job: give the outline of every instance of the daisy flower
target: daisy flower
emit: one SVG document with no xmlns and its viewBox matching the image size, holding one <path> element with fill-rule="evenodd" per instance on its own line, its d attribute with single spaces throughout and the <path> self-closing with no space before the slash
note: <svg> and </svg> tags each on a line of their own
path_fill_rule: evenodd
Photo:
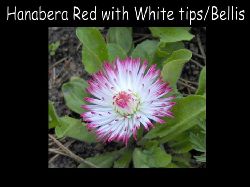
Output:
<svg viewBox="0 0 250 187">
<path fill-rule="evenodd" d="M 93 74 L 91 79 L 87 81 L 89 85 L 86 90 L 93 96 L 84 98 L 89 104 L 81 106 L 87 111 L 80 115 L 87 124 L 87 128 L 97 134 L 98 139 L 105 142 L 118 141 L 122 141 L 127 145 L 129 138 L 133 135 L 135 141 L 137 132 L 141 125 L 147 130 L 148 130 L 154 126 L 152 122 L 163 123 L 162 117 L 172 117 L 171 109 L 175 103 L 170 101 L 175 97 L 163 97 L 172 90 L 168 85 L 168 84 L 164 82 L 160 76 L 160 70 L 157 70 L 155 64 L 148 68 L 147 67 L 147 60 L 142 63 L 140 59 L 128 58 L 124 60 L 117 59 L 112 63 L 105 62 L 103 70 Z"/>
</svg>

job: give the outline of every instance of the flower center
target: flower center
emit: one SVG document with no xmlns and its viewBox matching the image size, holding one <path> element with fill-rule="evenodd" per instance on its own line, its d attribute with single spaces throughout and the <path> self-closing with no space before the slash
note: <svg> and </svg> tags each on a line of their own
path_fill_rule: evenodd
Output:
<svg viewBox="0 0 250 187">
<path fill-rule="evenodd" d="M 138 105 L 140 102 L 139 98 L 133 93 L 129 90 L 130 91 L 122 91 L 117 94 L 113 97 L 113 104 L 115 108 L 116 112 L 124 116 L 132 115 L 133 114 L 137 111 L 138 107 Z"/>
</svg>

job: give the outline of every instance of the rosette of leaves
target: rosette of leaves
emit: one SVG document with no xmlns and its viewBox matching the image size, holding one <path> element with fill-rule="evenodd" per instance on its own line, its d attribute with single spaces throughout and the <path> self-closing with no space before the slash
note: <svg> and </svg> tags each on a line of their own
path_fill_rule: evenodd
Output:
<svg viewBox="0 0 250 187">
<path fill-rule="evenodd" d="M 118 57 L 123 59 L 128 56 L 137 57 L 148 60 L 150 64 L 156 64 L 160 68 L 163 79 L 168 82 L 174 89 L 174 94 L 178 96 L 175 100 L 176 104 L 173 108 L 174 118 L 167 119 L 165 124 L 156 124 L 155 128 L 147 133 L 140 129 L 137 134 L 138 138 L 138 142 L 131 142 L 128 146 L 116 151 L 99 154 L 85 159 L 100 167 L 109 168 L 107 167 L 122 168 L 130 167 L 141 168 L 179 168 L 192 167 L 192 159 L 190 151 L 194 149 L 202 153 L 194 158 L 201 162 L 205 161 L 205 143 L 202 138 L 206 134 L 205 129 L 197 134 L 197 128 L 200 127 L 200 120 L 206 121 L 206 69 L 204 67 L 200 75 L 198 88 L 195 94 L 185 97 L 177 90 L 177 82 L 180 76 L 184 66 L 192 57 L 192 52 L 184 48 L 183 41 L 189 41 L 194 37 L 190 32 L 190 28 L 182 27 L 159 27 L 150 27 L 149 29 L 154 39 L 147 39 L 143 41 L 135 46 L 133 39 L 133 29 L 125 27 L 110 27 L 105 38 L 101 33 L 99 29 L 94 27 L 87 27 L 85 28 L 77 28 L 76 33 L 79 40 L 82 44 L 82 64 L 86 71 L 90 74 L 98 71 L 105 60 L 111 61 Z M 96 142 L 95 135 L 88 132 L 84 123 L 80 120 L 80 116 L 76 119 L 68 116 L 62 117 L 57 116 L 52 102 L 49 102 L 49 128 L 55 128 L 56 138 L 69 137 L 89 143 Z M 85 91 L 87 85 L 84 79 L 77 77 L 72 77 L 69 82 L 65 83 L 62 87 L 62 91 L 67 107 L 79 116 L 84 111 L 80 106 L 85 103 L 82 98 L 88 95 Z M 88 167 L 88 165 L 82 163 L 77 167 L 82 168 Z"/>
</svg>

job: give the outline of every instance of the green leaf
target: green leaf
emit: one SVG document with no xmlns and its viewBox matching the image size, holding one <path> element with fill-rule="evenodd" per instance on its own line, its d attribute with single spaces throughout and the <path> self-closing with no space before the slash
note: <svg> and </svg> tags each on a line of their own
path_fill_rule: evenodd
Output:
<svg viewBox="0 0 250 187">
<path fill-rule="evenodd" d="M 143 144 L 144 149 L 149 149 L 160 146 L 158 141 L 154 140 L 150 140 L 150 141 L 145 142 L 144 146 Z"/>
<path fill-rule="evenodd" d="M 154 167 L 155 168 L 164 167 L 168 165 L 171 161 L 171 155 L 167 154 L 162 148 L 157 146 L 154 144 L 150 147 L 148 147 L 144 149 L 139 148 L 135 148 L 133 154 L 133 159 L 134 167 L 137 168 L 150 168 Z"/>
<path fill-rule="evenodd" d="M 180 144 L 174 146 L 173 149 L 175 153 L 179 154 L 186 153 L 192 150 L 193 147 L 192 146 L 188 140 L 184 141 L 178 143 Z"/>
<path fill-rule="evenodd" d="M 172 163 L 170 163 L 165 167 L 168 168 L 179 168 L 176 164 L 171 162 Z"/>
<path fill-rule="evenodd" d="M 126 149 L 123 154 L 119 159 L 114 162 L 114 168 L 128 168 L 132 159 L 132 155 L 133 151 L 130 149 Z"/>
<path fill-rule="evenodd" d="M 143 152 L 141 148 L 135 148 L 133 154 L 133 163 L 135 168 L 150 168 L 149 164 L 148 163 L 148 158 L 149 156 L 144 153 Z"/>
<path fill-rule="evenodd" d="M 204 66 L 200 74 L 199 80 L 199 84 L 198 88 L 196 92 L 197 95 L 202 95 L 206 93 L 206 66 Z"/>
<path fill-rule="evenodd" d="M 193 147 L 190 141 L 189 140 L 189 132 L 185 132 L 181 134 L 172 140 L 173 141 L 168 142 L 168 145 L 173 149 L 174 153 L 179 154 L 186 153 L 193 149 Z"/>
<path fill-rule="evenodd" d="M 52 102 L 50 100 L 49 103 L 49 111 L 48 109 L 49 115 L 49 129 L 54 128 L 59 124 L 59 119 L 56 112 Z"/>
<path fill-rule="evenodd" d="M 189 168 L 191 167 L 190 163 L 191 159 L 191 154 L 189 153 L 186 153 L 182 154 L 178 154 L 173 156 L 172 158 L 172 162 L 180 168 Z"/>
<path fill-rule="evenodd" d="M 190 60 L 192 56 L 192 52 L 190 50 L 184 49 L 178 49 L 180 50 L 173 51 L 171 55 L 164 63 L 164 65 L 173 61 L 183 60 L 184 61 L 188 61 Z"/>
<path fill-rule="evenodd" d="M 195 35 L 190 34 L 187 28 L 179 27 L 149 27 L 150 30 L 153 36 L 156 37 L 160 38 L 160 41 L 163 42 L 172 42 L 185 41 L 183 40 L 187 41 L 191 40 L 194 36 Z"/>
<path fill-rule="evenodd" d="M 49 50 L 50 56 L 54 56 L 56 52 L 56 51 L 60 45 L 60 41 L 56 41 L 56 42 L 49 44 Z"/>
<path fill-rule="evenodd" d="M 156 125 L 156 127 L 150 131 L 145 135 L 143 139 L 148 139 L 159 138 L 160 143 L 164 143 L 169 141 L 176 137 L 182 133 L 198 124 L 198 120 L 202 117 L 203 118 L 205 118 L 206 105 L 204 97 L 196 95 L 192 95 L 185 97 L 176 99 L 176 105 L 174 106 L 172 111 L 174 115 L 174 118 L 166 118 L 166 124 L 162 125 Z"/>
<path fill-rule="evenodd" d="M 195 156 L 193 157 L 197 160 L 195 161 L 202 162 L 206 162 L 206 155 L 204 154 L 199 156 Z"/>
<path fill-rule="evenodd" d="M 69 137 L 82 141 L 89 143 L 91 143 L 96 142 L 96 138 L 95 135 L 89 132 L 88 131 L 85 124 L 80 121 L 80 120 L 66 116 L 60 118 L 60 125 L 56 126 L 55 131 L 57 137 L 60 138 L 65 137 Z"/>
<path fill-rule="evenodd" d="M 185 49 L 184 43 L 180 41 L 181 42 L 175 42 L 171 43 L 161 42 L 159 43 L 158 47 L 160 50 L 161 51 L 167 52 L 168 55 L 170 55 L 175 51 L 179 50 L 180 49 Z"/>
<path fill-rule="evenodd" d="M 97 28 L 89 27 L 86 27 L 82 28 L 77 28 L 76 30 L 76 34 L 79 40 L 83 43 L 82 56 L 82 61 L 85 67 L 85 69 L 88 73 L 92 73 L 91 74 L 96 72 L 102 67 L 102 63 L 106 60 L 108 60 L 108 52 L 105 41 L 102 35 L 98 29 Z"/>
<path fill-rule="evenodd" d="M 129 52 L 132 46 L 132 28 L 124 27 L 110 27 L 107 34 L 107 39 L 108 43 L 114 43 L 118 44 L 127 54 Z"/>
<path fill-rule="evenodd" d="M 81 108 L 81 105 L 85 104 L 83 98 L 89 95 L 85 92 L 85 90 L 88 85 L 86 81 L 80 78 L 76 77 L 72 77 L 70 81 L 66 83 L 63 84 L 62 88 L 62 92 L 64 96 L 65 101 L 68 108 L 77 113 L 80 114 L 84 112 L 84 109 Z"/>
<path fill-rule="evenodd" d="M 109 57 L 109 61 L 112 62 L 118 57 L 123 60 L 124 59 L 128 56 L 127 55 L 125 51 L 117 44 L 113 43 L 108 43 L 107 45 Z"/>
<path fill-rule="evenodd" d="M 206 146 L 205 135 L 200 133 L 198 134 L 190 133 L 190 141 L 192 144 L 194 149 L 201 152 L 206 152 Z"/>
<path fill-rule="evenodd" d="M 115 161 L 119 158 L 121 154 L 121 150 L 117 150 L 119 151 L 107 152 L 99 155 L 93 156 L 95 157 L 91 157 L 84 159 L 96 165 L 101 168 L 111 168 L 113 165 L 114 161 Z M 77 167 L 80 168 L 89 168 L 89 166 L 83 163 L 82 163 Z"/>
<path fill-rule="evenodd" d="M 182 27 L 188 31 L 192 30 L 191 29 L 191 27 Z"/>
<path fill-rule="evenodd" d="M 186 49 L 181 49 L 172 53 L 172 55 L 164 62 L 165 66 L 164 64 L 161 74 L 162 74 L 164 80 L 169 83 L 171 87 L 176 88 L 176 84 L 182 72 L 182 70 L 184 66 L 184 64 L 190 60 L 192 56 L 192 52 Z"/>
<path fill-rule="evenodd" d="M 199 128 L 200 126 L 201 132 L 201 133 L 206 134 L 206 121 L 201 119 L 198 124 Z"/>
<path fill-rule="evenodd" d="M 158 46 L 158 43 L 160 42 L 153 40 L 146 40 L 144 41 L 136 46 L 136 47 L 133 51 L 131 55 L 134 58 L 141 58 L 141 60 L 147 60 L 151 65 L 153 62 L 153 58 Z"/>
<path fill-rule="evenodd" d="M 167 60 L 171 55 L 174 51 L 181 49 L 183 49 L 185 48 L 183 42 L 176 42 L 172 43 L 159 43 L 156 51 L 153 57 L 154 64 L 155 62 L 160 70 L 163 66 L 163 62 Z"/>
</svg>

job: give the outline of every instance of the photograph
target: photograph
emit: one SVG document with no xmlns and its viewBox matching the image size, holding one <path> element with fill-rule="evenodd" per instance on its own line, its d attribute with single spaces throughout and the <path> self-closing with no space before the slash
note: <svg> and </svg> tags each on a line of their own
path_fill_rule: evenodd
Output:
<svg viewBox="0 0 250 187">
<path fill-rule="evenodd" d="M 48 168 L 206 168 L 206 49 L 206 27 L 48 27 Z"/>
</svg>

